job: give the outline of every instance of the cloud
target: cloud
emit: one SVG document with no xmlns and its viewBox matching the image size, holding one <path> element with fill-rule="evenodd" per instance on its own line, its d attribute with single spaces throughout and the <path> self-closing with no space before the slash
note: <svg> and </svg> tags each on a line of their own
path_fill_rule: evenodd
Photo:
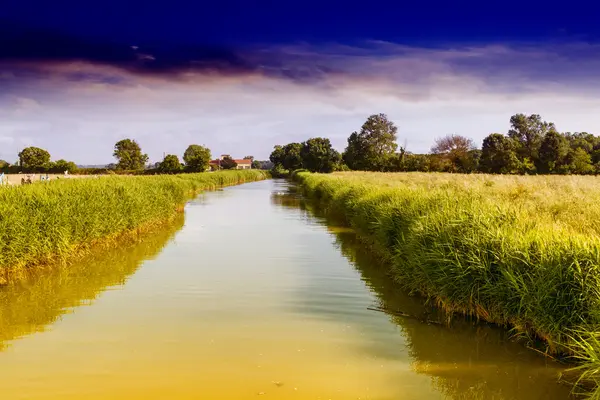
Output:
<svg viewBox="0 0 600 400">
<path fill-rule="evenodd" d="M 50 151 L 54 158 L 64 158 L 87 164 L 111 162 L 113 144 L 124 136 L 137 139 L 155 162 L 165 153 L 182 154 L 189 143 L 207 144 L 215 153 L 230 153 L 236 156 L 250 154 L 266 159 L 274 144 L 301 141 L 312 136 L 328 136 L 341 151 L 348 135 L 359 127 L 370 114 L 385 112 L 398 124 L 400 144 L 406 141 L 411 151 L 427 151 L 435 137 L 451 133 L 463 134 L 479 141 L 490 132 L 507 132 L 509 116 L 517 112 L 538 113 L 555 122 L 560 130 L 600 132 L 600 123 L 595 116 L 600 114 L 600 49 L 597 45 L 582 43 L 516 44 L 419 48 L 384 42 L 366 42 L 351 46 L 337 43 L 318 45 L 299 43 L 282 46 L 254 45 L 236 49 L 181 48 L 175 49 L 151 48 L 142 44 L 136 50 L 129 44 L 91 44 L 79 41 L 53 53 L 30 36 L 27 41 L 19 38 L 22 47 L 0 55 L 0 137 L 15 138 L 14 143 L 3 143 L 2 155 L 16 153 L 25 138 Z"/>
</svg>

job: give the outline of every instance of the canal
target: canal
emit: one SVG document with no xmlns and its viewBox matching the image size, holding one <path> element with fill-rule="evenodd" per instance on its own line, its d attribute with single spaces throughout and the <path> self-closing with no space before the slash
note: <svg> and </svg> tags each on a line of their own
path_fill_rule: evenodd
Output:
<svg viewBox="0 0 600 400">
<path fill-rule="evenodd" d="M 358 244 L 352 231 L 331 225 L 311 212 L 285 181 L 271 180 L 242 185 L 201 195 L 187 205 L 184 215 L 168 228 L 136 244 L 126 244 L 114 250 L 90 256 L 67 269 L 43 272 L 20 285 L 0 288 L 0 382 L 2 399 L 90 400 L 229 399 L 399 399 L 569 399 L 570 386 L 558 383 L 561 366 L 510 340 L 502 330 L 458 318 L 446 325 L 432 308 L 404 292 L 387 279 L 383 270 Z"/>
</svg>

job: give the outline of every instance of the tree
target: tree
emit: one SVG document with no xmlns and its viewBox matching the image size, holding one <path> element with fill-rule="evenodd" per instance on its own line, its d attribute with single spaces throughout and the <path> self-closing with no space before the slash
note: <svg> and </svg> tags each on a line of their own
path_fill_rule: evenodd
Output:
<svg viewBox="0 0 600 400">
<path fill-rule="evenodd" d="M 583 149 L 584 148 L 579 147 L 574 150 L 571 150 L 567 156 L 567 160 L 569 172 L 575 174 L 588 174 L 593 172 L 594 168 L 592 164 L 592 158 L 590 154 Z"/>
<path fill-rule="evenodd" d="M 283 163 L 283 167 L 289 171 L 297 170 L 302 168 L 302 156 L 301 158 L 302 144 L 300 143 L 289 143 L 283 147 L 284 155 Z"/>
<path fill-rule="evenodd" d="M 169 154 L 165 156 L 165 157 L 158 167 L 158 172 L 166 174 L 174 174 L 179 173 L 184 169 L 176 155 Z"/>
<path fill-rule="evenodd" d="M 325 138 L 312 138 L 302 143 L 301 155 L 303 167 L 312 172 L 328 173 L 333 171 L 335 167 L 341 160 L 340 154 L 332 147 L 329 139 Z"/>
<path fill-rule="evenodd" d="M 188 146 L 188 147 L 184 153 L 183 158 L 185 165 L 186 170 L 190 172 L 202 172 L 206 171 L 209 167 L 211 158 L 211 153 L 209 149 L 205 147 L 195 144 L 193 144 Z"/>
<path fill-rule="evenodd" d="M 254 156 L 248 155 L 249 156 L 246 156 L 242 159 L 246 160 L 249 160 L 254 161 Z"/>
<path fill-rule="evenodd" d="M 495 174 L 509 174 L 518 173 L 520 165 L 515 149 L 515 142 L 511 139 L 499 133 L 489 134 L 483 141 L 481 157 L 479 163 L 479 169 L 483 172 Z"/>
<path fill-rule="evenodd" d="M 29 171 L 36 172 L 45 171 L 49 167 L 50 161 L 50 156 L 49 152 L 43 149 L 35 147 L 27 147 L 18 154 L 19 158 L 20 166 L 24 169 Z"/>
<path fill-rule="evenodd" d="M 70 162 L 63 159 L 61 159 L 49 164 L 51 165 L 50 166 L 49 170 L 52 172 L 59 173 L 63 173 L 66 171 L 71 174 L 76 172 L 78 169 L 77 165 L 73 162 Z"/>
<path fill-rule="evenodd" d="M 222 169 L 227 169 L 225 170 L 234 169 L 237 167 L 237 163 L 231 157 L 227 156 L 220 161 L 220 165 Z"/>
<path fill-rule="evenodd" d="M 469 172 L 473 170 L 474 163 L 474 159 L 471 153 L 475 148 L 471 139 L 458 135 L 452 134 L 435 140 L 435 144 L 431 149 L 431 151 L 439 161 L 442 170 L 453 172 Z"/>
<path fill-rule="evenodd" d="M 569 145 L 566 138 L 556 131 L 548 131 L 545 135 L 540 145 L 538 167 L 540 172 L 547 173 L 551 173 L 556 172 L 559 167 L 564 164 L 565 158 L 569 151 Z"/>
<path fill-rule="evenodd" d="M 539 161 L 539 148 L 543 139 L 547 132 L 552 131 L 556 131 L 555 125 L 542 120 L 541 116 L 537 114 L 533 114 L 528 116 L 524 114 L 515 114 L 510 119 L 511 128 L 508 132 L 508 136 L 518 143 L 517 150 L 519 158 L 523 161 L 527 158 L 536 165 Z"/>
<path fill-rule="evenodd" d="M 390 158 L 394 156 L 397 146 L 396 142 L 397 136 L 397 128 L 393 122 L 389 121 L 385 114 L 375 114 L 370 116 L 362 126 L 360 133 L 353 132 L 348 139 L 348 144 L 344 152 L 343 159 L 350 169 L 357 170 L 363 170 L 380 171 L 385 169 L 390 163 Z"/>
<path fill-rule="evenodd" d="M 0 159 L 0 170 L 8 168 L 10 165 L 7 161 Z"/>
<path fill-rule="evenodd" d="M 143 154 L 139 145 L 135 140 L 128 139 L 124 139 L 115 144 L 113 156 L 118 160 L 117 169 L 124 170 L 143 170 L 148 159 L 147 154 Z"/>
<path fill-rule="evenodd" d="M 280 145 L 276 145 L 269 158 L 269 159 L 274 165 L 274 167 L 279 166 L 283 166 L 283 164 L 285 157 L 285 152 L 282 146 Z"/>
<path fill-rule="evenodd" d="M 257 161 L 258 160 L 253 160 L 251 164 L 251 168 L 254 169 L 261 169 L 262 165 L 261 162 Z"/>
</svg>

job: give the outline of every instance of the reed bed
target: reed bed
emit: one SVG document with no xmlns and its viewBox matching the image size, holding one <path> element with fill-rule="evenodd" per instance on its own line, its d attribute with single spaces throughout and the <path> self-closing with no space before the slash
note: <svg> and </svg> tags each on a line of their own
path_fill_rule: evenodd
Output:
<svg viewBox="0 0 600 400">
<path fill-rule="evenodd" d="M 268 176 L 261 170 L 151 176 L 109 176 L 92 179 L 67 179 L 8 188 L 0 188 L 0 283 L 6 283 L 30 267 L 51 264 L 65 259 L 97 244 L 116 245 L 126 234 L 136 234 L 162 224 L 175 216 L 189 198 L 200 191 L 264 179 Z"/>
<path fill-rule="evenodd" d="M 331 216 L 343 219 L 390 266 L 390 275 L 403 286 L 428 298 L 449 313 L 460 313 L 512 328 L 515 332 L 544 340 L 547 352 L 572 357 L 582 365 L 582 383 L 600 384 L 600 338 L 600 291 L 600 178 L 589 176 L 513 176 L 463 175 L 436 173 L 339 173 L 324 175 L 301 172 L 294 176 L 308 196 L 318 201 L 323 210 Z"/>
</svg>

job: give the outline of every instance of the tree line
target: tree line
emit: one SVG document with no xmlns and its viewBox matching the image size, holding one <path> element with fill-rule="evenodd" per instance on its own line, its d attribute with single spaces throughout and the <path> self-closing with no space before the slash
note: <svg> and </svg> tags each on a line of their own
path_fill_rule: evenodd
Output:
<svg viewBox="0 0 600 400">
<path fill-rule="evenodd" d="M 397 145 L 397 126 L 384 114 L 374 114 L 369 117 L 358 132 L 354 132 L 347 138 L 347 146 L 341 155 L 332 147 L 328 138 L 313 138 L 301 143 L 292 143 L 275 146 L 270 158 L 276 168 L 289 170 L 306 169 L 315 172 L 330 172 L 338 170 L 351 170 L 395 172 L 405 171 L 510 174 L 600 174 L 600 137 L 586 132 L 558 132 L 554 123 L 545 121 L 537 114 L 515 114 L 510 119 L 510 128 L 506 134 L 493 133 L 484 138 L 481 148 L 477 148 L 472 140 L 464 136 L 453 134 L 438 138 L 427 154 L 414 154 Z"/>
<path fill-rule="evenodd" d="M 123 139 L 115 144 L 113 154 L 117 162 L 109 165 L 104 169 L 81 169 L 73 162 L 63 160 L 51 161 L 51 155 L 47 150 L 36 147 L 28 147 L 19 152 L 17 163 L 12 165 L 5 161 L 0 159 L 0 172 L 15 173 L 21 172 L 30 173 L 74 173 L 99 173 L 111 171 L 133 173 L 153 173 L 170 174 L 188 172 L 204 172 L 210 168 L 211 152 L 208 148 L 195 144 L 189 145 L 184 153 L 181 162 L 177 155 L 167 154 L 161 162 L 156 163 L 151 167 L 146 166 L 149 158 L 142 150 L 140 146 L 134 139 Z M 211 168 L 222 169 L 235 169 L 237 165 L 236 161 L 226 156 L 217 166 Z M 254 156 L 247 156 L 243 158 L 252 160 L 252 168 L 260 168 L 260 163 L 254 160 Z"/>
</svg>

